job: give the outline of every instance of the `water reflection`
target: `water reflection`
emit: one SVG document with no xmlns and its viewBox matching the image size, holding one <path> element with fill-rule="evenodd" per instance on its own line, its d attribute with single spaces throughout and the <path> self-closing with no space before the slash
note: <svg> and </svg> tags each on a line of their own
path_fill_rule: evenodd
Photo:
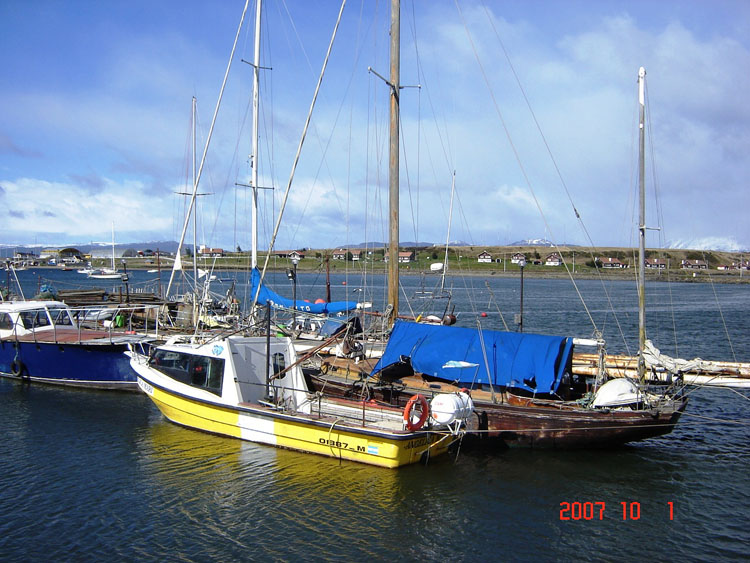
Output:
<svg viewBox="0 0 750 563">
<path fill-rule="evenodd" d="M 272 497 L 285 506 L 326 503 L 333 498 L 356 504 L 371 503 L 387 509 L 397 502 L 399 472 L 330 458 L 292 451 L 214 435 L 180 427 L 163 419 L 150 424 L 138 442 L 139 464 L 163 484 L 191 490 L 195 494 L 219 494 L 225 497 Z"/>
</svg>

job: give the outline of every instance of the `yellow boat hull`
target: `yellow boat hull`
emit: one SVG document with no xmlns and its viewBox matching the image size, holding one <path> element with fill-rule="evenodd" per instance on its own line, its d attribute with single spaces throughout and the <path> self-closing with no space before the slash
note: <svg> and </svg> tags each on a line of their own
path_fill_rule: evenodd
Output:
<svg viewBox="0 0 750 563">
<path fill-rule="evenodd" d="M 353 426 L 339 420 L 331 421 L 301 414 L 287 414 L 260 406 L 243 405 L 235 406 L 194 398 L 150 383 L 139 377 L 139 386 L 153 401 L 166 418 L 177 424 L 203 431 L 294 450 L 390 468 L 394 468 L 418 462 L 426 456 L 432 457 L 445 453 L 456 438 L 451 433 L 426 431 L 420 432 L 391 431 L 367 427 Z"/>
</svg>

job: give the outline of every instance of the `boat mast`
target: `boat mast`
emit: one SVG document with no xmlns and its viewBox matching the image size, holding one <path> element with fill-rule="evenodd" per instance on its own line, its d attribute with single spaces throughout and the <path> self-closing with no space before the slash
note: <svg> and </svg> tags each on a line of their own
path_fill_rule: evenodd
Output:
<svg viewBox="0 0 750 563">
<path fill-rule="evenodd" d="M 645 78 L 646 72 L 644 68 L 640 67 L 638 75 L 639 119 L 639 258 L 638 281 L 639 305 L 639 339 L 638 372 L 639 381 L 643 382 L 645 378 L 645 363 L 643 354 L 645 347 L 645 235 L 646 228 L 645 221 Z"/>
<path fill-rule="evenodd" d="M 390 138 L 389 161 L 389 217 L 390 233 L 388 255 L 389 260 L 388 273 L 388 303 L 393 306 L 388 323 L 393 324 L 398 315 L 399 303 L 399 273 L 398 269 L 399 233 L 399 116 L 400 72 L 400 0 L 392 0 L 391 4 L 390 83 L 391 88 L 390 105 Z"/>
<path fill-rule="evenodd" d="M 261 0 L 257 0 L 256 13 L 254 54 L 253 75 L 253 91 L 252 120 L 253 132 L 251 162 L 251 187 L 252 191 L 251 222 L 252 229 L 251 238 L 251 268 L 257 268 L 257 256 L 258 246 L 257 242 L 258 232 L 257 220 L 258 190 L 258 155 L 259 133 L 258 129 L 259 117 L 259 86 L 260 52 L 261 8 Z"/>
<path fill-rule="evenodd" d="M 223 80 L 214 112 L 198 170 L 194 184 L 194 189 L 185 218 L 175 258 L 175 263 L 170 278 L 165 297 L 168 298 L 172 286 L 175 270 L 182 269 L 180 256 L 191 214 L 196 201 L 197 194 L 196 189 L 200 181 L 205 163 L 208 150 L 217 118 L 231 65 L 240 35 L 246 12 L 250 1 L 246 0 L 240 20 Z"/>
<path fill-rule="evenodd" d="M 452 178 L 451 196 L 450 200 L 449 213 L 449 220 L 447 233 L 446 240 L 445 252 L 442 276 L 441 283 L 441 295 L 444 291 L 446 272 L 447 271 L 448 261 L 449 244 L 452 219 L 453 204 L 455 187 L 455 170 L 454 170 Z"/>
<path fill-rule="evenodd" d="M 112 226 L 111 224 L 112 232 L 112 261 L 111 268 L 113 274 L 116 271 L 115 264 L 115 242 L 114 227 L 114 223 L 112 220 Z"/>
<path fill-rule="evenodd" d="M 193 193 L 197 195 L 196 149 L 196 125 L 197 101 L 195 96 L 193 96 L 191 105 L 192 113 L 192 169 Z M 193 258 L 192 256 L 193 268 L 194 293 L 196 301 L 198 298 L 198 287 L 197 264 L 197 204 L 193 210 Z"/>
</svg>

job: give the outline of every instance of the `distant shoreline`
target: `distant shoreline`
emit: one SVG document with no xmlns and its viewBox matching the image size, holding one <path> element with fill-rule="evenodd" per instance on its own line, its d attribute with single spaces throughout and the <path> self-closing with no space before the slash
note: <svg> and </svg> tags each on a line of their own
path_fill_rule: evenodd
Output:
<svg viewBox="0 0 750 563">
<path fill-rule="evenodd" d="M 750 271 L 740 276 L 738 272 L 726 272 L 706 270 L 692 271 L 679 269 L 659 272 L 646 271 L 646 282 L 705 283 L 736 284 L 750 283 Z M 578 271 L 572 274 L 573 280 L 578 280 L 635 281 L 635 270 L 629 269 L 601 269 L 599 273 L 595 271 Z M 464 276 L 494 278 L 513 278 L 520 279 L 520 269 L 505 270 L 454 269 L 449 271 L 448 276 L 457 277 Z M 524 277 L 528 279 L 570 279 L 570 275 L 560 265 L 551 270 L 552 267 L 538 266 L 524 268 Z M 440 277 L 438 273 L 403 267 L 399 268 L 399 275 L 408 276 L 425 276 L 431 278 Z M 215 268 L 213 272 L 227 272 L 248 271 L 248 266 L 223 266 Z M 361 269 L 350 268 L 346 270 L 334 266 L 330 273 L 336 275 L 346 273 L 354 275 L 362 273 Z M 141 271 L 155 269 L 153 264 L 128 264 L 127 269 Z M 317 263 L 314 268 L 302 263 L 298 267 L 298 273 L 320 272 Z M 383 267 L 366 271 L 370 275 L 387 275 L 387 269 Z M 42 270 L 62 270 L 58 266 L 40 265 L 32 268 Z M 277 273 L 287 271 L 288 267 L 269 266 L 268 271 Z M 162 268 L 162 271 L 170 271 L 172 268 Z M 189 271 L 193 266 L 184 268 Z"/>
</svg>

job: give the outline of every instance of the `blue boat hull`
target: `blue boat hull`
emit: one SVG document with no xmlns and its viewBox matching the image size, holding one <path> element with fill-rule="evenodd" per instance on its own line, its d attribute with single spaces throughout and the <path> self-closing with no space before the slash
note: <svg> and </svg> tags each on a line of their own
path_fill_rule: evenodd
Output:
<svg viewBox="0 0 750 563">
<path fill-rule="evenodd" d="M 30 382 L 36 382 L 99 389 L 117 389 L 131 391 L 138 391 L 136 374 L 130 366 L 129 357 L 124 353 L 127 349 L 127 343 L 109 344 L 19 342 L 12 340 L 0 340 L 0 376 Z"/>
</svg>

